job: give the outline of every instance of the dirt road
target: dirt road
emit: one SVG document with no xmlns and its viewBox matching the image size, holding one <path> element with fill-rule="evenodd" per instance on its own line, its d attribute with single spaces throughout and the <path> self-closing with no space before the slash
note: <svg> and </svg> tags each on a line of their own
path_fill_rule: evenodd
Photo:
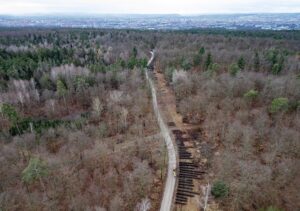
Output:
<svg viewBox="0 0 300 211">
<path fill-rule="evenodd" d="M 173 174 L 173 169 L 175 169 L 177 164 L 177 155 L 171 136 L 170 132 L 166 124 L 163 120 L 158 106 L 157 99 L 156 90 L 153 82 L 151 78 L 149 77 L 148 70 L 146 72 L 146 77 L 150 86 L 152 96 L 153 104 L 154 111 L 163 137 L 166 145 L 167 146 L 168 158 L 168 169 L 165 187 L 161 204 L 160 211 L 170 211 L 172 207 L 173 198 L 175 187 L 176 182 L 176 178 Z M 155 54 L 152 50 L 151 54 L 152 54 L 151 58 L 148 63 L 148 66 L 153 62 Z"/>
</svg>

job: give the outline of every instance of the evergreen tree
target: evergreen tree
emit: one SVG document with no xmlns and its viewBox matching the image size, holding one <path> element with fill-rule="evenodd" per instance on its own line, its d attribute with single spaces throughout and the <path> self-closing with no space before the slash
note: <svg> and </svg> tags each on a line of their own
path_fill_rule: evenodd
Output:
<svg viewBox="0 0 300 211">
<path fill-rule="evenodd" d="M 57 87 L 57 92 L 58 96 L 63 97 L 64 103 L 67 109 L 68 109 L 66 101 L 66 97 L 65 97 L 67 93 L 67 89 L 65 85 L 62 80 L 57 80 L 56 89 Z"/>
<path fill-rule="evenodd" d="M 207 70 L 213 62 L 211 53 L 208 53 L 205 63 L 205 70 Z"/>
<path fill-rule="evenodd" d="M 207 70 L 207 74 L 208 72 L 209 77 L 214 77 L 216 75 L 219 68 L 219 65 L 217 63 L 213 63 L 210 65 L 209 66 Z"/>
<path fill-rule="evenodd" d="M 237 74 L 240 70 L 240 68 L 238 64 L 234 63 L 230 65 L 229 68 L 229 72 L 231 76 L 236 76 Z"/>
<path fill-rule="evenodd" d="M 199 55 L 204 55 L 205 53 L 205 48 L 203 47 L 201 47 L 199 51 Z"/>
<path fill-rule="evenodd" d="M 20 119 L 18 114 L 15 108 L 12 106 L 8 104 L 4 103 L 5 104 L 0 104 L 0 113 L 4 116 L 11 122 L 14 124 L 18 122 L 19 118 Z"/>
<path fill-rule="evenodd" d="M 57 87 L 56 85 L 57 89 L 57 92 L 60 97 L 64 97 L 66 95 L 67 91 L 67 89 L 65 85 L 62 80 L 57 80 L 57 85 L 56 83 Z"/>
<path fill-rule="evenodd" d="M 260 60 L 258 52 L 255 52 L 254 63 L 254 67 L 255 71 L 259 71 L 260 69 Z"/>
<path fill-rule="evenodd" d="M 138 53 L 137 50 L 137 48 L 135 46 L 133 49 L 133 57 L 136 58 Z"/>
<path fill-rule="evenodd" d="M 203 55 L 205 54 L 205 50 L 204 47 L 201 47 L 198 52 L 194 57 L 193 61 L 193 65 L 196 66 L 200 65 L 202 63 Z"/>
<path fill-rule="evenodd" d="M 279 57 L 278 60 L 278 62 L 273 65 L 272 68 L 272 73 L 276 75 L 280 73 L 282 71 L 284 62 L 284 58 L 282 54 L 281 54 L 277 57 Z"/>
<path fill-rule="evenodd" d="M 245 67 L 245 61 L 243 57 L 240 57 L 237 64 L 238 64 L 239 67 L 242 71 Z"/>
</svg>

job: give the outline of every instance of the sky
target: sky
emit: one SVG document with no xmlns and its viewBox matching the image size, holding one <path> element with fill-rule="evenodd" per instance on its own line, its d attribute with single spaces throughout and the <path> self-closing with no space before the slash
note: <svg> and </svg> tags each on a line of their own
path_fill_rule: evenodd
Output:
<svg viewBox="0 0 300 211">
<path fill-rule="evenodd" d="M 0 0 L 0 14 L 20 15 L 41 14 L 123 14 L 197 14 L 242 13 L 287 13 L 300 12 L 300 0 Z"/>
</svg>

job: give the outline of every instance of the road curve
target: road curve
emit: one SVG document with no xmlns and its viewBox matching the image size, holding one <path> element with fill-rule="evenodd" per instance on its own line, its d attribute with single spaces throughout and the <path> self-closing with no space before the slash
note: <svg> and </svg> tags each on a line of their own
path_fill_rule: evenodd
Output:
<svg viewBox="0 0 300 211">
<path fill-rule="evenodd" d="M 158 107 L 156 92 L 156 90 L 154 84 L 152 80 L 149 76 L 148 74 L 148 70 L 146 70 L 146 77 L 150 86 L 152 97 L 154 111 L 163 137 L 166 145 L 167 146 L 168 156 L 168 168 L 167 177 L 166 181 L 162 200 L 161 204 L 160 211 L 170 211 L 172 206 L 173 196 L 175 188 L 176 180 L 176 179 L 173 174 L 173 169 L 177 168 L 176 167 L 177 161 L 175 148 L 173 142 L 171 138 L 170 132 L 167 126 L 163 120 L 160 111 Z M 148 63 L 148 67 L 152 63 L 154 59 L 155 53 L 154 51 L 151 51 L 151 57 Z"/>
</svg>

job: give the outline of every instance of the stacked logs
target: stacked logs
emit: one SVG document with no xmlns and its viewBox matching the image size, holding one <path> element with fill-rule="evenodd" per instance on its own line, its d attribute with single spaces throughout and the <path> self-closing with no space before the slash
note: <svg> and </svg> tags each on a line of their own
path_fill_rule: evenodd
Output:
<svg viewBox="0 0 300 211">
<path fill-rule="evenodd" d="M 178 181 L 175 204 L 186 205 L 187 203 L 188 197 L 195 197 L 193 196 L 198 195 L 200 194 L 194 191 L 193 190 L 194 186 L 193 181 L 195 179 L 201 179 L 200 177 L 204 172 L 198 170 L 198 165 L 197 165 L 192 162 L 192 155 L 189 151 L 188 153 L 188 148 L 193 148 L 185 146 L 184 142 L 190 140 L 187 138 L 183 138 L 183 134 L 185 133 L 179 130 L 173 130 L 173 134 L 175 135 L 178 148 L 179 158 Z"/>
</svg>

